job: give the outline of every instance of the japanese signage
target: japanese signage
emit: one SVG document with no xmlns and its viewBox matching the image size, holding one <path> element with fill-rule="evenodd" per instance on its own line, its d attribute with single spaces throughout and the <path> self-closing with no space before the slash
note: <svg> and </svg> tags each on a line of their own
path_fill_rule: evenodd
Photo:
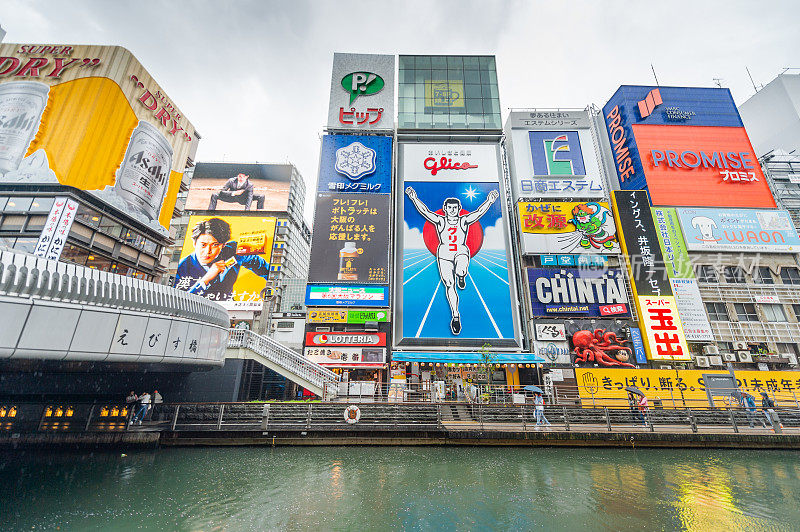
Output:
<svg viewBox="0 0 800 532">
<path fill-rule="evenodd" d="M 509 138 L 509 160 L 515 198 L 600 198 L 604 196 L 603 178 L 594 147 L 589 116 L 586 111 L 545 111 L 541 112 L 511 112 L 506 125 L 506 133 Z"/>
<path fill-rule="evenodd" d="M 631 276 L 633 292 L 636 299 L 638 316 L 644 329 L 646 351 L 650 360 L 687 360 L 691 359 L 669 279 L 666 273 L 657 232 L 651 212 L 649 199 L 646 191 L 613 191 L 612 196 L 614 204 L 617 227 L 622 237 L 620 241 Z"/>
<path fill-rule="evenodd" d="M 604 255 L 539 255 L 534 257 L 536 263 L 542 267 L 559 266 L 575 266 L 583 268 L 605 268 L 608 264 L 608 257 Z"/>
<path fill-rule="evenodd" d="M 566 341 L 566 336 L 564 324 L 550 323 L 543 323 L 535 322 L 535 339 L 541 341 Z"/>
<path fill-rule="evenodd" d="M 139 222 L 166 237 L 187 159 L 195 156 L 197 137 L 192 126 L 138 61 L 125 48 L 108 46 L 28 45 L 0 44 L 0 117 L 4 117 L 0 132 L 0 183 L 26 185 L 51 184 L 69 186 L 91 193 L 124 215 Z"/>
<path fill-rule="evenodd" d="M 345 367 L 381 367 L 386 361 L 386 349 L 377 347 L 340 347 L 308 347 L 304 349 L 305 357 L 309 360 L 324 366 Z"/>
<path fill-rule="evenodd" d="M 527 274 L 531 299 L 532 316 L 576 315 L 595 316 L 630 316 L 623 275 L 619 269 L 606 269 L 602 270 L 569 268 L 527 268 Z"/>
<path fill-rule="evenodd" d="M 58 260 L 64 247 L 78 207 L 78 203 L 70 199 L 60 197 L 56 197 L 34 251 L 34 255 L 51 260 Z"/>
<path fill-rule="evenodd" d="M 327 127 L 332 130 L 391 130 L 394 125 L 395 114 L 394 109 L 395 59 L 393 55 L 334 53 Z"/>
<path fill-rule="evenodd" d="M 456 79 L 446 80 L 431 80 L 425 79 L 424 84 L 425 104 L 426 112 L 432 112 L 438 109 L 465 108 L 465 101 L 464 84 L 463 80 Z"/>
<path fill-rule="evenodd" d="M 575 364 L 623 367 L 633 367 L 635 346 L 631 339 L 633 330 L 638 330 L 629 320 L 619 319 L 570 319 L 565 321 L 566 333 Z"/>
<path fill-rule="evenodd" d="M 386 346 L 386 333 L 350 333 L 332 332 L 328 333 L 322 332 L 306 332 L 305 346 L 332 346 L 337 345 L 360 346 Z"/>
<path fill-rule="evenodd" d="M 279 265 L 270 265 L 276 226 L 288 222 L 271 217 L 226 216 L 222 217 L 192 215 L 189 220 L 174 283 L 175 288 L 199 295 L 220 303 L 229 310 L 260 310 L 270 289 L 267 282 L 271 271 L 278 271 Z"/>
<path fill-rule="evenodd" d="M 713 209 L 676 209 L 686 240 L 687 249 L 695 251 L 727 251 L 752 252 L 797 253 L 800 249 L 800 240 L 788 212 L 780 210 L 758 210 L 725 208 Z"/>
<path fill-rule="evenodd" d="M 197 163 L 194 170 L 186 202 L 186 210 L 198 211 L 286 211 L 288 207 L 289 193 L 294 170 L 291 164 L 201 163 Z"/>
<path fill-rule="evenodd" d="M 569 346 L 566 340 L 557 341 L 557 340 L 546 341 L 534 340 L 533 345 L 534 353 L 548 362 L 555 364 L 571 364 L 571 358 Z"/>
<path fill-rule="evenodd" d="M 615 167 L 622 188 L 628 190 L 648 190 L 654 205 L 713 206 L 730 207 L 775 208 L 775 202 L 758 162 L 729 89 L 629 86 L 621 86 L 604 107 L 603 112 Z"/>
<path fill-rule="evenodd" d="M 392 138 L 387 136 L 325 135 L 323 139 L 318 184 L 318 192 L 342 192 L 387 194 L 391 193 L 392 164 Z"/>
<path fill-rule="evenodd" d="M 306 306 L 359 306 L 388 307 L 388 291 L 387 287 L 370 286 L 318 286 L 308 285 L 306 288 Z"/>
<path fill-rule="evenodd" d="M 700 292 L 680 229 L 677 212 L 674 208 L 652 208 L 652 215 L 656 224 L 660 246 L 665 262 L 666 270 L 669 278 L 687 341 L 714 341 L 713 333 L 705 311 Z"/>
<path fill-rule="evenodd" d="M 349 283 L 388 284 L 389 227 L 390 197 L 384 194 L 327 194 L 321 193 L 317 195 L 309 270 L 309 283 Z"/>
<path fill-rule="evenodd" d="M 308 312 L 307 322 L 312 323 L 339 323 L 362 324 L 369 322 L 389 322 L 389 310 L 343 310 L 313 309 Z"/>
<path fill-rule="evenodd" d="M 588 202 L 584 203 L 568 202 L 518 202 L 518 209 L 523 253 L 528 254 L 553 253 L 620 253 L 613 216 L 607 203 Z"/>
<path fill-rule="evenodd" d="M 575 369 L 580 398 L 585 405 L 628 407 L 626 386 L 635 386 L 645 393 L 652 405 L 654 399 L 660 399 L 664 407 L 705 407 L 709 406 L 703 375 L 730 374 L 726 371 L 716 370 L 667 370 L 645 369 L 587 369 Z M 797 407 L 793 396 L 800 388 L 800 373 L 793 371 L 744 371 L 737 370 L 735 374 L 737 387 L 759 398 L 760 391 L 766 391 L 775 398 L 777 406 Z"/>
<path fill-rule="evenodd" d="M 396 291 L 395 341 L 404 346 L 439 344 L 474 347 L 489 343 L 494 347 L 520 347 L 520 333 L 514 285 L 513 261 L 509 260 L 510 243 L 499 162 L 498 146 L 494 144 L 409 144 L 400 145 L 399 181 L 404 194 L 398 194 L 397 216 Z"/>
</svg>

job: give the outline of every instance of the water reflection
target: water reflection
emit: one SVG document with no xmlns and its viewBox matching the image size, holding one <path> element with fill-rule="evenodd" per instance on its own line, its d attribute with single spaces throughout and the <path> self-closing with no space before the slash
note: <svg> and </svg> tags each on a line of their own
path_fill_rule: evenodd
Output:
<svg viewBox="0 0 800 532">
<path fill-rule="evenodd" d="M 800 466 L 794 453 L 758 451 L 693 451 L 606 449 L 399 448 L 331 447 L 321 448 L 164 449 L 154 452 L 65 455 L 33 454 L 0 455 L 0 527 L 4 530 L 127 530 L 138 527 L 167 530 L 376 529 L 502 529 L 593 530 L 676 529 L 681 530 L 800 529 Z"/>
</svg>

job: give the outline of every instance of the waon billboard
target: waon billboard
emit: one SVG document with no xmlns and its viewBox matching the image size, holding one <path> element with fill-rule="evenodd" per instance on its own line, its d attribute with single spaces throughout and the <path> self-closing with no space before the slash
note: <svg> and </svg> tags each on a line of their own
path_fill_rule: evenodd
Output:
<svg viewBox="0 0 800 532">
<path fill-rule="evenodd" d="M 615 169 L 623 190 L 648 190 L 653 205 L 676 206 L 706 206 L 775 208 L 775 202 L 728 89 L 636 86 L 621 86 L 603 109 Z"/>
</svg>

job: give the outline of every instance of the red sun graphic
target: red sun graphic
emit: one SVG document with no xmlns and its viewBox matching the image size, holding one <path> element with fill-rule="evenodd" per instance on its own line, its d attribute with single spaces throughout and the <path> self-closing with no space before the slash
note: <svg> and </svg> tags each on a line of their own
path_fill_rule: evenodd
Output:
<svg viewBox="0 0 800 532">
<path fill-rule="evenodd" d="M 484 236 L 483 229 L 480 223 L 476 222 L 470 225 L 467 231 L 466 244 L 470 252 L 470 257 L 474 257 L 482 247 Z M 434 225 L 426 221 L 423 228 L 423 239 L 428 250 L 436 257 L 438 247 L 440 243 L 436 228 Z M 462 209 L 459 214 L 462 216 L 469 214 L 469 211 Z M 436 214 L 444 216 L 444 211 L 440 209 L 434 212 Z"/>
</svg>

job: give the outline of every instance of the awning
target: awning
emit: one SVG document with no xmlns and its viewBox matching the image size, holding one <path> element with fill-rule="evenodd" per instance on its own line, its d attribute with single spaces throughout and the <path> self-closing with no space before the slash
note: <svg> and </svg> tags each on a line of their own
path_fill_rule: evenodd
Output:
<svg viewBox="0 0 800 532">
<path fill-rule="evenodd" d="M 330 364 L 326 363 L 322 363 L 318 365 L 328 368 L 357 369 L 381 369 L 385 368 L 385 364 L 379 363 L 367 363 L 363 364 L 355 363 L 350 364 L 346 363 L 336 363 Z"/>
<path fill-rule="evenodd" d="M 410 362 L 479 364 L 483 363 L 483 357 L 481 353 L 477 352 L 404 352 L 394 351 L 392 354 L 392 360 L 396 362 Z M 493 353 L 492 364 L 521 364 L 544 363 L 548 361 L 533 353 Z"/>
</svg>

